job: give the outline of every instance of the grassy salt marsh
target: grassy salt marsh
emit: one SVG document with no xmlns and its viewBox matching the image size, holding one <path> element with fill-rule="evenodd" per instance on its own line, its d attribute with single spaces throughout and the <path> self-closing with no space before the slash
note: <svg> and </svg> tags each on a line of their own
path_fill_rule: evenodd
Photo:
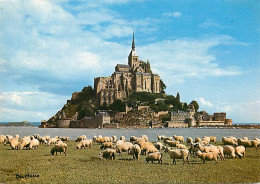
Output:
<svg viewBox="0 0 260 184">
<path fill-rule="evenodd" d="M 221 161 L 217 164 L 213 161 L 204 163 L 198 158 L 192 156 L 190 165 L 183 165 L 181 160 L 177 160 L 177 165 L 172 165 L 172 161 L 167 153 L 163 153 L 163 164 L 145 164 L 145 156 L 141 156 L 138 161 L 133 161 L 131 156 L 123 153 L 114 160 L 98 160 L 98 154 L 100 151 L 99 147 L 95 142 L 93 147 L 80 150 L 75 149 L 77 143 L 71 140 L 68 144 L 67 156 L 62 155 L 54 156 L 50 154 L 51 147 L 40 145 L 39 150 L 11 150 L 10 146 L 0 145 L 0 183 L 255 183 L 260 182 L 260 152 L 250 147 L 246 153 L 246 158 L 240 159 L 228 159 Z M 33 175 L 38 175 L 38 177 L 21 178 L 17 179 L 16 174 L 23 176 L 28 174 Z"/>
</svg>

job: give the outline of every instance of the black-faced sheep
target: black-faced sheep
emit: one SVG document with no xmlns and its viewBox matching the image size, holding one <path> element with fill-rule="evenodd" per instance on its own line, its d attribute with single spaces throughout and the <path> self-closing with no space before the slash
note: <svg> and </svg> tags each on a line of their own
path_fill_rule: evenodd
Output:
<svg viewBox="0 0 260 184">
<path fill-rule="evenodd" d="M 238 155 L 239 158 L 245 157 L 245 147 L 243 146 L 237 146 L 239 147 L 235 147 L 235 154 Z"/>
<path fill-rule="evenodd" d="M 75 140 L 75 142 L 79 142 L 83 140 L 87 140 L 87 137 L 84 135 L 80 136 Z"/>
<path fill-rule="evenodd" d="M 134 156 L 133 157 L 133 159 L 138 159 L 140 154 L 141 154 L 141 150 L 139 145 L 136 144 L 134 145 L 130 148 L 130 155 Z"/>
<path fill-rule="evenodd" d="M 114 160 L 116 155 L 116 150 L 114 149 L 108 148 L 99 153 L 99 155 L 100 159 L 105 158 L 107 161 L 107 159 L 112 160 Z"/>
<path fill-rule="evenodd" d="M 150 160 L 153 164 L 154 161 L 158 161 L 158 165 L 160 162 L 162 165 L 162 159 L 163 155 L 159 152 L 154 152 L 156 153 L 151 153 L 147 155 L 146 159 L 146 163 L 149 163 Z"/>
<path fill-rule="evenodd" d="M 124 143 L 126 140 L 125 136 L 121 136 L 120 139 L 120 141 L 121 139 Z"/>
<path fill-rule="evenodd" d="M 185 161 L 186 159 L 189 165 L 189 160 L 190 154 L 188 150 L 186 149 L 174 149 L 166 148 L 165 151 L 165 153 L 168 153 L 170 157 L 173 161 L 173 164 L 177 165 L 176 164 L 176 159 L 183 159 L 183 163 L 184 165 L 186 161 Z"/>
<path fill-rule="evenodd" d="M 153 145 L 160 151 L 163 149 L 165 149 L 165 147 L 162 142 L 157 142 Z"/>
<path fill-rule="evenodd" d="M 66 157 L 67 145 L 68 144 L 62 143 L 60 140 L 59 144 L 55 144 L 51 151 L 51 153 L 53 156 L 56 151 L 56 155 L 57 157 L 57 152 L 60 152 L 61 155 L 61 152 L 64 152 L 64 154 Z"/>
<path fill-rule="evenodd" d="M 189 137 L 186 139 L 187 145 L 191 145 L 189 144 L 193 143 L 193 139 L 190 137 Z"/>
<path fill-rule="evenodd" d="M 69 142 L 69 137 L 62 137 L 60 138 L 62 142 L 63 141 Z"/>
<path fill-rule="evenodd" d="M 195 139 L 195 143 L 200 142 L 201 142 L 201 138 L 200 137 L 196 137 Z"/>
</svg>

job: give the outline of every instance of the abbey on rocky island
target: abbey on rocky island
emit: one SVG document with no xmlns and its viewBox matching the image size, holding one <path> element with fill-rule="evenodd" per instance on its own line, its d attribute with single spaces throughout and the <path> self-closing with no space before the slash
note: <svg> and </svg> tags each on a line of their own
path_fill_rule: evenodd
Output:
<svg viewBox="0 0 260 184">
<path fill-rule="evenodd" d="M 94 79 L 94 89 L 100 105 L 107 104 L 112 104 L 115 100 L 120 99 L 128 97 L 131 93 L 136 92 L 144 92 L 161 93 L 160 76 L 156 74 L 153 74 L 150 65 L 149 61 L 145 62 L 145 61 L 140 60 L 135 50 L 135 46 L 134 35 L 133 33 L 132 49 L 128 57 L 128 65 L 124 64 L 117 64 L 115 68 L 115 72 L 111 76 L 107 77 L 98 77 Z"/>
</svg>

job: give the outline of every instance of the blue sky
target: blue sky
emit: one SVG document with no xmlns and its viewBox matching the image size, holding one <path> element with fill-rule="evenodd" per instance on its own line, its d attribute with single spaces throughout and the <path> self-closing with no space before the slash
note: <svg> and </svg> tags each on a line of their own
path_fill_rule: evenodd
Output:
<svg viewBox="0 0 260 184">
<path fill-rule="evenodd" d="M 141 60 L 149 60 L 154 72 L 159 74 L 167 86 L 167 94 L 174 94 L 180 92 L 182 101 L 189 103 L 193 100 L 198 100 L 201 110 L 205 110 L 210 113 L 217 112 L 227 112 L 227 117 L 232 118 L 234 122 L 260 122 L 260 62 L 259 58 L 260 42 L 260 2 L 256 0 L 165 0 L 130 0 L 75 1 L 63 0 L 49 1 L 33 0 L 0 0 L 0 121 L 38 121 L 49 118 L 62 108 L 73 92 L 80 91 L 84 86 L 93 85 L 94 77 L 111 75 L 117 63 L 126 64 L 131 47 L 133 27 L 135 31 L 136 50 Z"/>
</svg>

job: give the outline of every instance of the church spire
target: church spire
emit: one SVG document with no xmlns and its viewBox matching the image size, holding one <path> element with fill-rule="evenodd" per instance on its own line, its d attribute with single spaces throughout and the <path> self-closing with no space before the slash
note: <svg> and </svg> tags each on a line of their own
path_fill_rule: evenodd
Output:
<svg viewBox="0 0 260 184">
<path fill-rule="evenodd" d="M 135 47 L 134 36 L 134 29 L 133 31 L 133 37 L 132 46 L 132 50 L 135 51 Z"/>
</svg>

